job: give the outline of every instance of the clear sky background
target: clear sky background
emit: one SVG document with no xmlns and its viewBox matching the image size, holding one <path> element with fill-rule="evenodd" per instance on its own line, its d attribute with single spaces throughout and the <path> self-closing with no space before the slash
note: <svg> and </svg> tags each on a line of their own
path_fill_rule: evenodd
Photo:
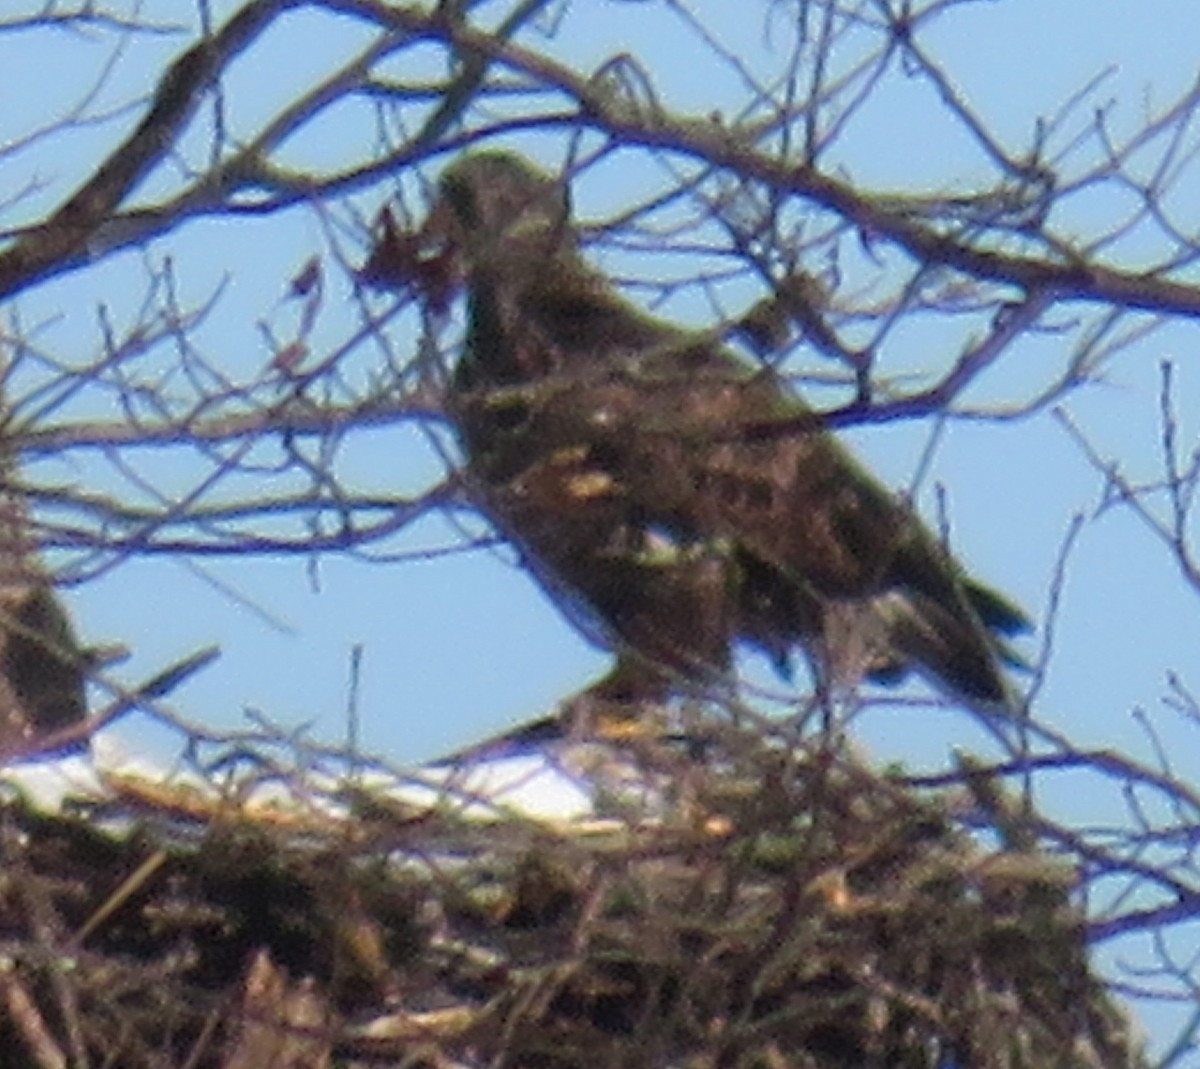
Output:
<svg viewBox="0 0 1200 1069">
<path fill-rule="evenodd" d="M 182 561 L 137 558 L 67 595 L 87 641 L 127 643 L 134 655 L 115 674 L 132 682 L 201 646 L 220 642 L 223 658 L 171 699 L 187 716 L 215 727 L 238 726 L 247 707 L 332 740 L 344 732 L 351 648 L 364 646 L 360 701 L 364 747 L 415 763 L 546 712 L 605 668 L 607 657 L 586 644 L 505 552 L 441 553 L 461 541 L 435 517 L 406 533 L 390 551 L 430 551 L 426 559 L 373 564 L 336 558 L 222 560 Z M 1050 411 L 1013 423 L 954 424 L 944 433 L 922 503 L 931 511 L 933 486 L 942 484 L 950 499 L 955 549 L 974 571 L 1042 618 L 1065 534 L 1076 513 L 1088 518 L 1070 561 L 1053 666 L 1036 715 L 1086 745 L 1111 747 L 1154 759 L 1136 711 L 1148 714 L 1182 777 L 1200 779 L 1196 729 L 1165 709 L 1169 670 L 1200 690 L 1200 604 L 1159 542 L 1126 509 L 1101 509 L 1103 483 Z M 1100 107 L 1118 140 L 1137 130 L 1195 81 L 1200 12 L 1194 1 L 1000 0 L 961 4 L 920 37 L 990 128 L 1014 155 L 1031 144 L 1034 127 L 1105 71 L 1069 128 L 1080 129 Z M 82 362 L 97 355 L 99 303 L 118 333 L 134 322 L 146 300 L 146 264 L 172 259 L 182 305 L 219 301 L 197 336 L 208 357 L 239 382 L 268 375 L 261 322 L 286 337 L 300 309 L 284 299 L 289 281 L 328 240 L 319 212 L 301 209 L 257 219 L 197 221 L 163 242 L 42 286 L 18 300 L 21 322 L 45 351 Z M 0 197 L 5 225 L 20 225 L 61 201 L 135 122 L 165 63 L 192 39 L 186 34 L 133 37 L 114 61 L 114 36 L 99 29 L 92 35 L 29 33 L 0 35 L 0 146 L 60 121 L 110 71 L 84 110 L 93 120 L 0 159 Z M 695 116 L 737 108 L 739 81 L 663 2 L 578 0 L 558 24 L 530 29 L 527 42 L 592 70 L 619 51 L 638 54 L 668 106 Z M 1190 453 L 1200 431 L 1199 331 L 1187 322 L 1168 326 L 1115 356 L 1098 382 L 1063 402 L 1102 456 L 1140 483 L 1160 476 L 1159 364 L 1176 359 L 1180 443 Z M 953 127 L 929 85 L 896 69 L 860 113 L 837 159 L 865 188 L 920 194 L 966 192 L 990 173 L 974 142 Z M 230 129 L 244 135 L 363 46 L 363 31 L 332 15 L 297 11 L 236 63 L 223 87 Z M 953 744 L 980 742 L 966 718 L 951 713 L 890 711 L 863 721 L 863 740 L 874 752 L 932 769 L 944 767 Z M 729 49 L 765 69 L 783 64 L 796 4 L 696 0 L 688 5 Z M 344 453 L 341 470 L 365 485 L 421 489 L 441 470 L 421 431 L 410 426 L 375 430 Z M 1060 370 L 1074 310 L 1055 313 L 1062 330 L 1024 339 L 972 391 L 973 404 L 1012 404 L 1037 393 Z M 374 133 L 368 111 L 347 108 L 287 145 L 287 162 L 331 169 L 369 157 Z M 927 423 L 851 431 L 854 448 L 889 484 L 907 486 L 932 431 Z M 963 334 L 916 321 L 888 343 L 883 371 L 932 371 L 954 359 Z M 605 168 L 575 190 L 579 217 L 604 218 L 666 173 L 629 162 Z M 1120 797 L 1065 777 L 1047 784 L 1045 801 L 1061 819 L 1100 824 L 1123 818 Z M 1110 231 L 1131 208 L 1131 198 L 1099 188 L 1072 198 L 1055 218 L 1061 232 L 1086 238 Z M 329 263 L 326 303 L 313 340 L 333 347 L 358 330 L 346 279 Z M 40 481 L 113 486 L 111 469 L 75 454 L 34 470 Z M 191 486 L 197 469 L 176 454 L 142 455 L 139 469 L 168 494 Z M 1197 232 L 1200 187 L 1194 167 L 1168 200 L 1178 226 Z M 146 0 L 142 17 L 196 29 L 194 6 L 181 0 Z M 166 346 L 143 360 L 139 374 L 170 389 L 180 354 Z M 1138 231 L 1111 253 L 1127 267 L 1151 262 L 1163 250 Z M 678 301 L 661 311 L 672 318 L 707 326 L 708 305 Z M 564 159 L 562 145 L 545 138 L 512 142 L 554 164 Z M 369 375 L 380 353 L 364 344 L 347 359 L 348 375 Z M 137 196 L 147 202 L 178 185 L 178 174 L 154 174 Z M 340 233 L 341 249 L 356 263 L 366 258 L 366 236 Z M 390 189 L 376 187 L 354 202 L 368 220 Z M 77 415 L 118 418 L 97 399 L 82 397 Z M 198 163 L 207 144 L 201 116 L 186 143 Z M 397 177 L 414 209 L 423 210 L 416 174 Z M 8 0 L 0 20 L 38 11 L 42 4 Z M 241 4 L 212 0 L 218 24 Z M 405 352 L 407 321 L 399 322 L 392 345 Z M 133 746 L 150 745 L 131 724 L 123 729 Z M 107 10 L 129 13 L 135 5 L 112 0 Z M 1178 157 L 1197 150 L 1193 134 Z"/>
</svg>

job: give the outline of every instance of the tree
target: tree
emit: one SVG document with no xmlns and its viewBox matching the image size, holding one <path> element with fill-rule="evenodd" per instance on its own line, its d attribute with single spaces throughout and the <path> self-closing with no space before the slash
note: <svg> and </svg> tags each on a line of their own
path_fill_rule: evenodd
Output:
<svg viewBox="0 0 1200 1069">
<path fill-rule="evenodd" d="M 1137 960 L 1107 975 L 1147 1015 L 1159 1064 L 1181 1064 L 1196 1023 L 1161 1013 L 1194 997 L 1197 970 L 1177 960 L 1199 886 L 1188 846 L 1197 823 L 1194 684 L 1186 661 L 1200 587 L 1191 523 L 1197 469 L 1187 349 L 1200 302 L 1190 221 L 1197 87 L 1170 67 L 1172 27 L 1166 12 L 1102 39 L 1155 66 L 1125 82 L 1102 64 L 1068 72 L 1098 17 L 1092 6 L 776 0 L 725 13 L 698 3 L 534 0 L 409 6 L 366 0 L 71 4 L 46 0 L 0 15 L 6 69 L 40 87 L 4 116 L 6 180 L 0 265 L 8 421 L 41 547 L 88 640 L 123 641 L 143 656 L 164 635 L 180 646 L 133 670 L 153 674 L 203 636 L 208 593 L 197 584 L 162 604 L 160 562 L 180 563 L 233 592 L 220 604 L 271 616 L 277 561 L 294 562 L 283 583 L 340 585 L 346 561 L 371 565 L 361 593 L 364 616 L 381 590 L 404 637 L 369 640 L 363 720 L 377 724 L 427 702 L 404 684 L 425 653 L 404 656 L 437 604 L 418 593 L 443 556 L 470 553 L 471 586 L 533 589 L 470 496 L 441 398 L 462 338 L 454 280 L 414 240 L 445 162 L 480 145 L 518 150 L 571 179 L 586 256 L 647 311 L 707 332 L 795 384 L 833 432 L 854 438 L 967 565 L 1011 593 L 1037 620 L 1024 751 L 993 750 L 987 722 L 919 690 L 860 690 L 833 711 L 837 730 L 886 750 L 889 730 L 932 740 L 906 752 L 905 790 L 939 793 L 966 825 L 997 832 L 1010 852 L 1054 852 L 1077 865 L 1098 961 Z M 329 746 L 295 734 L 279 707 L 257 715 L 248 731 L 207 724 L 216 693 L 200 689 L 188 721 L 142 696 L 143 715 L 185 735 L 213 765 L 249 745 L 325 758 Z M 496 658 L 551 657 L 526 630 L 489 602 L 439 592 L 459 610 L 440 678 L 474 675 L 477 649 L 512 634 Z M 743 724 L 787 746 L 817 745 L 795 717 L 812 695 L 804 679 L 773 701 L 753 686 L 707 704 L 704 723 Z M 226 641 L 224 685 L 238 704 L 261 705 L 263 647 Z M 392 214 L 391 253 L 415 284 L 381 295 L 361 271 L 381 241 L 383 208 Z M 115 669 L 93 668 L 93 688 L 111 712 L 138 703 L 138 684 Z M 95 635 L 95 618 L 142 600 L 145 634 Z M 472 695 L 477 708 L 504 702 L 499 682 Z M 1004 88 L 985 77 L 990 55 L 1005 57 Z M 583 668 L 555 684 L 560 699 L 588 677 Z M 956 743 L 986 756 L 948 762 Z M 1062 52 L 1058 16 L 1077 48 Z M 1037 75 L 1056 85 L 1027 99 Z M 1140 81 L 1158 79 L 1144 107 Z"/>
</svg>

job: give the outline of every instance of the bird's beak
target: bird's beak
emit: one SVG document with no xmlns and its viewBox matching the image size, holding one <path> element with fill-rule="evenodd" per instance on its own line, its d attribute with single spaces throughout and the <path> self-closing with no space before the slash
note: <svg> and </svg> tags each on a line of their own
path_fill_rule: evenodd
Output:
<svg viewBox="0 0 1200 1069">
<path fill-rule="evenodd" d="M 442 254 L 451 246 L 457 246 L 460 242 L 454 214 L 444 198 L 439 198 L 434 204 L 419 232 L 423 246 L 437 250 Z"/>
</svg>

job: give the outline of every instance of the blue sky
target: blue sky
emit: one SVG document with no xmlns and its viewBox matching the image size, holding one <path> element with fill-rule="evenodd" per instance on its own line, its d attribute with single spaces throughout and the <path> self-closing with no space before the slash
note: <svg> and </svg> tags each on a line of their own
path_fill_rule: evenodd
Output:
<svg viewBox="0 0 1200 1069">
<path fill-rule="evenodd" d="M 406 533 L 394 550 L 429 551 L 428 559 L 369 564 L 341 559 L 135 560 L 69 593 L 81 630 L 90 642 L 126 642 L 134 652 L 117 676 L 133 681 L 200 646 L 220 642 L 223 658 L 172 699 L 189 717 L 214 726 L 237 726 L 246 707 L 333 739 L 344 729 L 351 647 L 365 647 L 360 699 L 364 745 L 402 762 L 420 761 L 544 712 L 604 669 L 608 658 L 585 644 L 505 551 L 441 552 L 458 539 L 436 516 Z M 1154 759 L 1135 710 L 1149 715 L 1182 777 L 1197 779 L 1196 730 L 1163 709 L 1169 669 L 1200 689 L 1200 605 L 1159 543 L 1126 509 L 1100 511 L 1102 482 L 1055 417 L 1047 412 L 1016 423 L 955 424 L 945 433 L 921 504 L 931 511 L 938 482 L 951 503 L 955 549 L 973 570 L 1041 617 L 1066 531 L 1076 513 L 1087 518 L 1069 566 L 1053 665 L 1037 714 L 1085 745 L 1111 747 Z M 1028 147 L 1037 118 L 1054 114 L 1099 72 L 1108 71 L 1070 125 L 1079 130 L 1098 107 L 1117 138 L 1130 135 L 1195 79 L 1195 0 L 1157 0 L 1152 6 L 1075 0 L 1002 0 L 961 4 L 924 31 L 920 38 L 993 133 L 1014 153 Z M 134 321 L 146 295 L 146 267 L 171 257 L 182 304 L 220 301 L 196 336 L 208 356 L 237 381 L 257 379 L 269 360 L 259 323 L 286 337 L 300 309 L 283 299 L 289 279 L 328 242 L 320 213 L 305 208 L 255 220 L 196 222 L 168 240 L 41 287 L 19 301 L 21 321 L 47 351 L 82 359 L 95 353 L 98 302 L 119 330 Z M 943 194 L 970 190 L 990 172 L 975 143 L 947 120 L 936 96 L 923 80 L 894 71 L 859 115 L 836 156 L 845 173 L 880 193 Z M 618 51 L 640 54 L 667 105 L 696 116 L 737 107 L 739 80 L 661 2 L 577 4 L 558 27 L 534 27 L 526 42 L 592 69 Z M 1176 358 L 1180 441 L 1190 452 L 1200 427 L 1200 372 L 1193 365 L 1197 328 L 1186 323 L 1167 326 L 1115 356 L 1096 383 L 1066 399 L 1064 406 L 1101 455 L 1139 481 L 1159 474 L 1159 363 Z M 114 119 L 39 142 L 0 168 L 0 203 L 35 185 L 6 215 L 14 226 L 59 202 L 139 117 L 138 107 L 183 36 L 134 38 L 88 109 L 96 114 L 127 105 Z M 362 31 L 332 16 L 300 12 L 236 63 L 224 88 L 231 127 L 244 135 L 365 42 Z M 82 98 L 113 54 L 111 36 L 0 35 L 0 142 L 52 123 Z M 980 743 L 968 721 L 951 713 L 889 711 L 865 719 L 861 735 L 874 752 L 927 768 L 943 767 L 952 745 Z M 409 426 L 376 430 L 348 448 L 340 469 L 368 486 L 420 488 L 440 470 L 420 429 Z M 1026 339 L 979 383 L 971 402 L 1002 405 L 1029 396 L 1053 377 L 1085 308 L 1056 311 L 1057 330 Z M 726 44 L 764 70 L 783 61 L 793 3 L 734 4 L 710 0 L 689 5 Z M 339 167 L 371 151 L 371 117 L 348 109 L 287 145 L 288 163 Z M 912 477 L 932 428 L 910 424 L 849 432 L 857 452 L 889 483 L 903 488 Z M 918 320 L 891 338 L 881 366 L 888 373 L 926 372 L 955 356 L 963 331 Z M 664 173 L 648 162 L 626 159 L 575 190 L 581 218 L 603 218 Z M 1104 232 L 1130 208 L 1129 196 L 1098 185 L 1071 198 L 1054 217 L 1060 232 L 1082 239 Z M 1103 823 L 1121 818 L 1120 798 L 1065 779 L 1046 783 L 1046 800 L 1063 819 Z M 327 298 L 315 339 L 336 346 L 357 329 L 346 280 L 330 266 Z M 196 467 L 167 453 L 138 460 L 165 493 L 181 493 L 195 477 Z M 37 468 L 38 479 L 86 487 L 113 475 L 87 457 Z M 1129 267 L 1149 263 L 1162 247 L 1141 230 L 1111 254 Z M 171 388 L 179 354 L 167 346 L 138 365 L 141 376 Z M 1167 205 L 1194 231 L 1195 171 L 1181 178 Z M 145 17 L 195 24 L 188 3 L 146 0 Z M 663 313 L 702 326 L 709 306 L 678 300 Z M 381 355 L 369 344 L 351 354 L 349 373 L 367 376 Z M 178 184 L 178 173 L 154 175 L 138 196 L 147 201 Z M 549 161 L 562 160 L 562 144 L 545 138 L 523 144 Z M 205 121 L 201 116 L 185 145 L 195 162 L 203 160 Z M 365 239 L 341 233 L 341 248 L 356 263 L 366 256 Z M 366 219 L 392 189 L 380 186 L 357 201 Z M 414 210 L 423 210 L 416 175 L 397 178 Z M 114 416 L 101 397 L 83 398 L 79 415 Z M 402 320 L 391 343 L 402 354 L 411 341 Z M 1093 156 L 1080 149 L 1065 166 L 1079 170 Z M 218 23 L 239 4 L 212 2 Z M 596 254 L 607 268 L 622 266 L 608 252 Z"/>
</svg>

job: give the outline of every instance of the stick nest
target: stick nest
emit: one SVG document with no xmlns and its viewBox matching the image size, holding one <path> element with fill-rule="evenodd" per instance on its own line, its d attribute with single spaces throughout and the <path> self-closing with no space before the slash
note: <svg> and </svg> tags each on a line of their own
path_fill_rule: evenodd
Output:
<svg viewBox="0 0 1200 1069">
<path fill-rule="evenodd" d="M 499 812 L 468 818 L 450 787 L 430 805 L 412 805 L 381 791 L 338 791 L 339 818 L 322 808 L 254 807 L 214 794 L 202 800 L 124 784 L 104 807 L 47 815 L 13 799 L 0 812 L 4 862 L 0 883 L 0 1060 L 11 1069 L 85 1065 L 144 1069 L 331 1069 L 335 1067 L 745 1067 L 749 1069 L 1109 1069 L 1141 1065 L 1125 1022 L 1088 966 L 1083 919 L 1071 902 L 1075 873 L 1066 861 L 1009 845 L 980 824 L 978 791 L 919 792 L 829 748 L 802 754 L 727 725 L 706 738 L 702 753 L 659 742 L 632 745 L 625 755 L 656 788 L 638 816 L 557 825 Z M 296 780 L 293 795 L 313 801 L 313 788 Z"/>
</svg>

